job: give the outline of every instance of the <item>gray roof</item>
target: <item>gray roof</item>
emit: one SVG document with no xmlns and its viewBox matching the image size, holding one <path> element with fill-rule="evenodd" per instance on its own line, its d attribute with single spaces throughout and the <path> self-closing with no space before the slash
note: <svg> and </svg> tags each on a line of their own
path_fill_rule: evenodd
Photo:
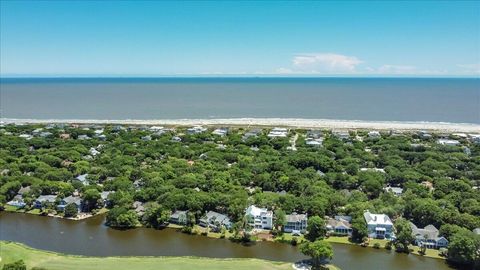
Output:
<svg viewBox="0 0 480 270">
<path fill-rule="evenodd" d="M 171 218 L 173 219 L 177 219 L 182 215 L 186 215 L 187 213 L 187 211 L 180 211 L 179 210 L 175 211 L 175 212 L 171 214 Z"/>
<path fill-rule="evenodd" d="M 24 194 L 30 192 L 31 189 L 30 186 L 26 186 L 28 187 L 24 187 L 20 188 L 20 189 L 17 194 L 23 195 Z"/>
<path fill-rule="evenodd" d="M 327 226 L 334 228 L 342 226 L 342 227 L 351 228 L 351 225 L 349 221 L 342 219 L 338 219 L 328 218 L 327 221 Z"/>
<path fill-rule="evenodd" d="M 65 198 L 64 197 L 63 201 L 66 205 L 69 204 L 74 203 L 79 206 L 81 205 L 82 201 L 80 197 L 76 196 L 69 196 Z"/>
<path fill-rule="evenodd" d="M 425 235 L 426 235 L 429 240 L 436 240 L 440 238 L 439 235 L 439 230 L 433 225 L 428 225 L 423 228 L 419 228 L 411 222 L 410 221 L 410 225 L 412 229 L 412 235 L 418 238 L 423 239 Z"/>
<path fill-rule="evenodd" d="M 57 197 L 57 195 L 42 195 L 40 196 L 35 200 L 42 203 L 45 202 L 55 202 Z"/>
<path fill-rule="evenodd" d="M 480 228 L 476 228 L 472 231 L 476 234 L 480 234 Z"/>
<path fill-rule="evenodd" d="M 306 214 L 302 214 L 292 213 L 293 214 L 286 215 L 286 221 L 289 222 L 293 223 L 305 221 L 308 219 Z"/>
<path fill-rule="evenodd" d="M 202 220 L 207 223 L 213 223 L 213 221 L 218 222 L 221 224 L 228 226 L 232 225 L 230 220 L 227 216 L 213 211 L 210 211 L 206 213 L 205 217 L 200 220 Z"/>
<path fill-rule="evenodd" d="M 100 193 L 102 199 L 105 200 L 107 199 L 109 194 L 114 193 L 114 191 L 103 191 L 102 193 L 101 191 L 101 195 Z"/>
</svg>

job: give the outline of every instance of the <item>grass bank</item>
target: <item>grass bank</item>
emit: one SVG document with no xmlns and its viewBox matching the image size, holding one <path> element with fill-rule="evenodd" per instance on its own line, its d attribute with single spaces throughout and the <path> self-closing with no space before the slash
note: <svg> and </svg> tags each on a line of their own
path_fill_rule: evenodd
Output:
<svg viewBox="0 0 480 270">
<path fill-rule="evenodd" d="M 0 241 L 0 255 L 1 257 L 0 266 L 20 259 L 24 260 L 29 270 L 32 267 L 43 267 L 49 270 L 103 270 L 107 269 L 124 270 L 133 270 L 137 269 L 148 270 L 166 269 L 173 270 L 208 269 L 214 270 L 227 269 L 242 269 L 249 270 L 253 269 L 274 270 L 281 270 L 292 269 L 291 263 L 269 261 L 257 259 L 223 259 L 188 257 L 89 257 L 68 255 L 40 250 L 34 249 L 19 243 Z"/>
</svg>

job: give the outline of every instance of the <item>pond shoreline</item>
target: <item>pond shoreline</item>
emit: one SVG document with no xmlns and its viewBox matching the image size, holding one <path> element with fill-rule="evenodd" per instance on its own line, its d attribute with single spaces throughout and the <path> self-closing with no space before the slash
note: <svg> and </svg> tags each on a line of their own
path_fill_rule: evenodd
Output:
<svg viewBox="0 0 480 270">
<path fill-rule="evenodd" d="M 221 233 L 209 232 L 205 235 L 201 233 L 206 229 L 195 224 L 192 233 L 187 233 L 180 231 L 184 226 L 171 223 L 164 227 L 175 230 L 186 235 L 192 236 L 196 235 L 209 238 L 216 239 L 222 239 L 227 240 L 234 242 L 229 238 L 233 235 L 227 231 L 224 237 L 221 237 Z M 333 236 L 331 237 L 326 237 L 324 240 L 330 243 L 345 245 L 351 245 L 360 247 L 365 248 L 379 249 L 383 249 L 389 252 L 397 252 L 393 250 L 389 250 L 385 249 L 385 241 L 380 240 L 376 239 L 370 239 L 372 243 L 367 246 L 363 246 L 359 244 L 348 241 L 345 237 L 341 237 Z M 445 260 L 445 258 L 438 255 L 438 250 L 431 250 L 424 255 L 419 254 L 418 251 L 419 251 L 418 247 L 414 247 L 414 252 L 408 253 L 417 256 L 441 260 Z M 100 216 L 105 215 L 108 210 L 106 210 L 87 217 L 82 219 L 66 218 L 60 216 L 54 215 L 47 215 L 42 217 L 47 217 L 75 221 L 80 221 L 91 218 Z M 289 243 L 289 239 L 282 240 L 278 237 L 276 238 L 272 237 L 267 239 L 258 239 L 253 242 L 269 242 L 295 246 Z M 5 210 L 6 212 L 15 213 L 26 214 L 38 216 L 42 216 L 42 215 L 33 213 Z M 372 245 L 375 243 L 379 243 L 381 246 L 383 243 L 383 247 L 376 248 Z M 142 225 L 138 225 L 137 227 L 130 229 L 134 230 L 138 228 L 148 228 Z M 303 240 L 303 236 L 297 237 L 299 245 Z M 284 235 L 290 236 L 290 234 L 285 233 Z M 118 230 L 113 228 L 111 229 Z"/>
</svg>

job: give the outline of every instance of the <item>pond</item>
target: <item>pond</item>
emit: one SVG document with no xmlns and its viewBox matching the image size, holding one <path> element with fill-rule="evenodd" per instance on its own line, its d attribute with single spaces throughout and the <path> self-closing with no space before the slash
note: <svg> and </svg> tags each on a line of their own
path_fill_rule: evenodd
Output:
<svg viewBox="0 0 480 270">
<path fill-rule="evenodd" d="M 174 229 L 155 230 L 146 228 L 139 228 L 125 231 L 115 230 L 104 226 L 104 216 L 98 216 L 80 221 L 65 220 L 63 219 L 16 213 L 0 212 L 0 239 L 23 243 L 35 248 L 70 254 L 93 256 L 194 256 L 224 258 L 257 258 L 278 261 L 294 262 L 305 258 L 297 248 L 290 245 L 270 242 L 259 242 L 252 245 L 246 246 L 223 239 L 214 239 L 203 236 L 184 234 Z M 412 269 L 416 270 L 435 269 L 441 270 L 452 269 L 442 260 L 427 258 L 414 255 L 399 254 L 387 251 L 342 244 L 333 244 L 334 252 L 334 258 L 332 262 L 343 270 L 368 269 L 384 269 L 397 270 Z"/>
</svg>

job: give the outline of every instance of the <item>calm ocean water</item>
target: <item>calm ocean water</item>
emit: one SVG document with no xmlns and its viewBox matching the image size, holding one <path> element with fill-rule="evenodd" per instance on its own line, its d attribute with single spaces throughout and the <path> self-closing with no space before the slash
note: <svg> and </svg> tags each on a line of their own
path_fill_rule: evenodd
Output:
<svg viewBox="0 0 480 270">
<path fill-rule="evenodd" d="M 454 79 L 444 78 L 438 79 L 416 78 L 100 78 L 22 79 L 4 78 L 0 81 L 1 118 L 70 119 L 164 119 L 200 118 L 232 118 L 257 117 L 359 120 L 378 121 L 418 121 L 472 123 L 480 123 L 480 79 Z"/>
</svg>

